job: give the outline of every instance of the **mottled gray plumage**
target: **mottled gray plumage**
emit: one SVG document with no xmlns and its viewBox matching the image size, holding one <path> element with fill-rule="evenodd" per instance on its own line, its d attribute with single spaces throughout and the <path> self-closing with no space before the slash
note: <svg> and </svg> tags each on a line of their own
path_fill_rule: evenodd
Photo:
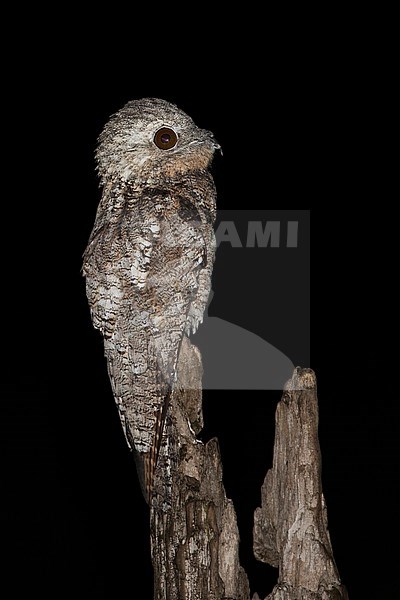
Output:
<svg viewBox="0 0 400 600">
<path fill-rule="evenodd" d="M 208 297 L 215 250 L 213 226 L 216 211 L 214 183 L 208 169 L 215 149 L 219 147 L 210 132 L 198 128 L 190 117 L 173 105 L 161 99 L 146 98 L 129 102 L 109 120 L 100 137 L 96 155 L 103 192 L 93 229 L 84 256 L 83 272 L 86 278 L 86 289 L 94 326 L 102 332 L 111 384 L 128 444 L 136 452 L 139 475 L 142 471 L 142 486 L 146 499 L 150 502 L 156 465 L 170 395 L 174 387 L 177 360 L 183 336 L 195 330 L 201 321 Z M 177 139 L 176 145 L 168 149 L 157 147 L 155 135 L 161 128 L 168 128 L 165 145 Z"/>
</svg>

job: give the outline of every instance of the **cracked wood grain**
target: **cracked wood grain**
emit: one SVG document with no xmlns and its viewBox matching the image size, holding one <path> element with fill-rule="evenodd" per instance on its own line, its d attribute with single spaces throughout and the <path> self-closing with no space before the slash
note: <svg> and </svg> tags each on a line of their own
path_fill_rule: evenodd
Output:
<svg viewBox="0 0 400 600">
<path fill-rule="evenodd" d="M 154 573 L 154 600 L 250 600 L 250 589 L 247 576 L 239 561 L 239 534 L 233 502 L 226 497 L 222 481 L 222 465 L 217 438 L 203 444 L 195 438 L 203 426 L 201 388 L 202 365 L 199 351 L 185 337 L 180 354 L 178 368 L 178 384 L 172 396 L 167 425 L 162 469 L 157 470 L 154 497 L 151 509 L 151 542 Z M 284 392 L 276 412 L 276 429 L 273 466 L 266 476 L 262 489 L 262 506 L 256 509 L 254 520 L 254 553 L 257 559 L 279 568 L 279 582 L 265 600 L 348 600 L 346 589 L 342 584 L 334 561 L 327 525 L 327 513 L 321 485 L 321 466 L 318 436 L 318 410 L 315 375 L 310 369 L 296 369 Z M 165 501 L 165 483 L 161 481 L 165 467 L 170 470 L 171 486 L 169 500 Z M 260 600 L 255 592 L 252 600 Z"/>
<path fill-rule="evenodd" d="M 276 424 L 273 466 L 267 473 L 262 488 L 262 505 L 255 510 L 253 537 L 254 554 L 258 560 L 279 568 L 279 580 L 272 593 L 267 596 L 267 600 L 348 600 L 347 591 L 341 583 L 338 571 L 334 560 L 328 528 L 327 511 L 322 489 L 321 476 L 321 459 L 318 435 L 318 409 L 317 390 L 315 374 L 309 369 L 297 369 L 288 383 L 276 411 Z"/>
<path fill-rule="evenodd" d="M 171 478 L 172 482 L 168 506 L 162 494 L 162 468 L 156 472 L 155 493 L 151 510 L 151 538 L 154 575 L 154 600 L 249 600 L 250 593 L 247 577 L 239 562 L 239 535 L 233 503 L 226 496 L 222 481 L 222 465 L 218 442 L 215 438 L 204 444 L 196 440 L 195 434 L 202 428 L 201 383 L 202 370 L 200 354 L 188 339 L 184 338 L 178 364 L 178 384 L 172 396 L 167 426 L 168 447 L 167 452 L 171 468 Z M 160 489 L 159 497 L 156 489 Z"/>
</svg>

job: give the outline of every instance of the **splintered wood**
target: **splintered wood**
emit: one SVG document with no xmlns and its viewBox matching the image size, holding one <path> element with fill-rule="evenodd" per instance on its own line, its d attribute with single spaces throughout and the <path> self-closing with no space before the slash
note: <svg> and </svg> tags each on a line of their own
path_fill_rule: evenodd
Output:
<svg viewBox="0 0 400 600">
<path fill-rule="evenodd" d="M 322 490 L 321 475 L 321 460 L 318 436 L 318 403 L 315 374 L 309 369 L 296 369 L 284 392 L 276 411 L 276 423 L 273 466 L 267 473 L 261 490 L 262 506 L 256 509 L 254 517 L 253 542 L 254 553 L 257 559 L 279 568 L 279 580 L 272 593 L 267 596 L 268 600 L 346 600 L 348 596 L 342 584 L 334 561 L 328 529 L 327 512 Z"/>
<path fill-rule="evenodd" d="M 154 573 L 154 600 L 250 600 L 250 590 L 247 576 L 239 561 L 239 535 L 233 502 L 227 498 L 222 482 L 222 466 L 218 443 L 215 438 L 204 444 L 195 439 L 203 424 L 201 389 L 202 364 L 198 350 L 185 337 L 181 349 L 178 370 L 178 386 L 172 395 L 163 450 L 162 467 L 157 470 L 151 513 L 151 538 Z M 265 600 L 348 600 L 346 589 L 342 586 L 334 560 L 327 525 L 327 514 L 321 484 L 321 466 L 318 436 L 318 409 L 315 374 L 309 369 L 296 369 L 284 392 L 276 412 L 276 428 L 273 467 L 267 474 L 261 491 L 262 499 L 261 507 L 256 509 L 254 520 L 254 552 L 257 559 L 279 568 L 279 582 Z M 169 479 L 168 489 L 165 485 L 166 471 Z"/>
</svg>

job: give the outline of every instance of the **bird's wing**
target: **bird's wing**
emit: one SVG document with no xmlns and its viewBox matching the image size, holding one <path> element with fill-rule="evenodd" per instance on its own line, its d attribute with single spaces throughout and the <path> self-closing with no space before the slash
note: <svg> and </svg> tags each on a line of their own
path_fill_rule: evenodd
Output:
<svg viewBox="0 0 400 600">
<path fill-rule="evenodd" d="M 182 197 L 157 191 L 137 198 L 126 196 L 124 207 L 119 219 L 101 229 L 93 240 L 84 267 L 87 280 L 87 291 L 94 325 L 104 333 L 109 372 L 114 394 L 129 444 L 134 446 L 139 456 L 139 471 L 144 470 L 143 486 L 146 499 L 150 498 L 169 398 L 176 374 L 176 366 L 181 342 L 190 317 L 190 308 L 197 296 L 200 284 L 204 287 L 202 272 L 207 267 L 207 229 L 193 203 Z"/>
</svg>

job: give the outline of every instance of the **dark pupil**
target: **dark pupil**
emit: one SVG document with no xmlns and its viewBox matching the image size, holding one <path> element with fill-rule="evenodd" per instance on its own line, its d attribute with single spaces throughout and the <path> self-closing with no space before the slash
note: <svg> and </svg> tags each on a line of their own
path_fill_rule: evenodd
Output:
<svg viewBox="0 0 400 600">
<path fill-rule="evenodd" d="M 168 144 L 166 143 L 170 142 L 171 137 L 170 134 L 166 133 L 165 133 L 161 135 L 161 142 L 164 144 Z"/>
</svg>

